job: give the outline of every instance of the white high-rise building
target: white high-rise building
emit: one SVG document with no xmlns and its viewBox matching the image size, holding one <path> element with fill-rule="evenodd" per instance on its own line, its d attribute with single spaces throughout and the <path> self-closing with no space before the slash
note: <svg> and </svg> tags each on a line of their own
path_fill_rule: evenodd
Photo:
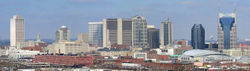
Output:
<svg viewBox="0 0 250 71">
<path fill-rule="evenodd" d="M 24 20 L 21 16 L 17 15 L 14 15 L 13 18 L 10 19 L 10 46 L 14 46 L 15 47 L 18 42 L 24 42 L 25 38 L 24 29 Z"/>
</svg>

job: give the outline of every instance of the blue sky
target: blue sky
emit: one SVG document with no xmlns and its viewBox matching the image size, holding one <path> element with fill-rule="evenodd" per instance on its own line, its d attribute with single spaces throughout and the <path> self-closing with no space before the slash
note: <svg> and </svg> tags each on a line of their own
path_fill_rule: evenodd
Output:
<svg viewBox="0 0 250 71">
<path fill-rule="evenodd" d="M 36 38 L 36 34 L 40 33 L 42 39 L 55 39 L 55 31 L 61 27 L 59 26 L 66 25 L 71 31 L 71 38 L 77 38 L 77 33 L 87 33 L 88 29 L 88 22 L 102 21 L 103 18 L 119 18 L 117 17 L 129 18 L 138 15 L 144 16 L 147 20 L 148 24 L 154 25 L 159 28 L 160 26 L 160 22 L 165 20 L 166 16 L 170 18 L 174 25 L 174 39 L 190 39 L 191 28 L 193 24 L 202 24 L 205 29 L 206 33 L 206 39 L 209 39 L 209 36 L 212 35 L 217 36 L 217 19 L 218 8 L 221 8 L 221 12 L 233 12 L 234 8 L 238 9 L 237 10 L 237 24 L 238 38 L 243 39 L 250 38 L 250 27 L 250 1 L 248 0 L 0 0 L 0 35 L 0 39 L 9 39 L 9 21 L 12 16 L 17 13 L 22 16 L 25 20 L 25 30 L 26 38 L 29 39 Z"/>
</svg>

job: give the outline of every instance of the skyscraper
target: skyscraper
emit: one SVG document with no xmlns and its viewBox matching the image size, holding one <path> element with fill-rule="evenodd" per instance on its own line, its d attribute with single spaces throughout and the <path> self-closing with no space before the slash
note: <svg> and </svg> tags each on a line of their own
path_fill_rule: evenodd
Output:
<svg viewBox="0 0 250 71">
<path fill-rule="evenodd" d="M 65 26 L 61 26 L 60 30 L 57 30 L 56 33 L 56 42 L 61 41 L 70 41 L 70 30 L 67 30 L 69 29 Z"/>
<path fill-rule="evenodd" d="M 148 43 L 150 48 L 159 48 L 160 43 L 159 40 L 159 29 L 157 29 L 153 26 L 155 25 L 149 25 L 147 26 L 148 36 Z"/>
<path fill-rule="evenodd" d="M 236 28 L 236 12 L 229 14 L 224 14 L 219 12 L 218 15 L 218 20 L 219 18 L 218 23 L 218 46 L 219 50 L 226 49 L 235 48 L 236 46 L 237 39 Z"/>
<path fill-rule="evenodd" d="M 10 19 L 10 46 L 16 46 L 18 42 L 19 43 L 20 41 L 20 43 L 24 42 L 25 38 L 24 29 L 24 20 L 21 16 L 17 15 L 14 15 L 13 18 Z"/>
<path fill-rule="evenodd" d="M 173 26 L 172 22 L 169 21 L 169 18 L 168 18 L 163 22 L 161 22 L 161 38 L 160 43 L 161 47 L 163 47 L 170 44 L 173 44 Z"/>
<path fill-rule="evenodd" d="M 141 16 L 136 16 L 132 18 L 132 47 L 139 48 L 148 48 L 147 32 L 147 23 L 145 18 Z"/>
<path fill-rule="evenodd" d="M 127 18 L 118 18 L 114 19 L 103 19 L 103 47 L 107 47 L 109 45 L 107 44 L 111 44 L 126 45 L 127 47 L 131 46 L 132 40 L 132 23 L 131 19 Z"/>
<path fill-rule="evenodd" d="M 204 44 L 205 46 L 205 31 L 202 25 L 200 24 L 194 24 L 191 30 L 191 44 L 194 50 L 195 49 L 204 49 L 205 48 Z"/>
<path fill-rule="evenodd" d="M 89 41 L 88 42 L 90 46 L 95 46 L 102 47 L 103 45 L 103 22 L 89 22 L 88 25 L 88 36 L 89 34 L 88 39 Z"/>
</svg>

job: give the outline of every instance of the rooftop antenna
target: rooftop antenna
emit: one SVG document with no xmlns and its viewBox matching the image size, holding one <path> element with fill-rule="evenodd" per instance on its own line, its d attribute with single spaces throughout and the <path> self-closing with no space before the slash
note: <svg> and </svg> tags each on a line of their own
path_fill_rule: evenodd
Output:
<svg viewBox="0 0 250 71">
<path fill-rule="evenodd" d="M 15 9 L 15 14 L 17 15 L 18 8 Z"/>
<path fill-rule="evenodd" d="M 166 21 L 169 22 L 169 17 L 166 17 Z"/>
<path fill-rule="evenodd" d="M 220 8 L 219 6 L 218 10 L 218 14 L 219 14 L 221 9 Z"/>
<path fill-rule="evenodd" d="M 234 12 L 236 15 L 236 8 L 234 8 Z"/>
</svg>

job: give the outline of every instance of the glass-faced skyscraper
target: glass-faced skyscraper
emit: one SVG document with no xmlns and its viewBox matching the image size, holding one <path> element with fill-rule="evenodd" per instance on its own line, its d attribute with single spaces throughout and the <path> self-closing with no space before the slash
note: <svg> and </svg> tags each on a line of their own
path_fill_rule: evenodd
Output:
<svg viewBox="0 0 250 71">
<path fill-rule="evenodd" d="M 148 33 L 147 31 L 148 35 L 147 38 L 148 36 L 148 43 L 150 48 L 159 48 L 159 43 L 160 45 L 159 38 L 159 29 L 156 28 L 152 25 L 148 25 L 147 28 Z"/>
<path fill-rule="evenodd" d="M 236 30 L 236 14 L 235 12 L 230 14 L 224 14 L 219 12 L 218 15 L 218 20 L 219 18 L 218 23 L 218 46 L 219 50 L 226 49 L 235 48 L 236 46 L 237 37 Z"/>
<path fill-rule="evenodd" d="M 204 49 L 205 45 L 204 47 L 205 43 L 205 31 L 202 25 L 200 24 L 194 24 L 191 30 L 191 44 L 194 50 L 195 49 Z"/>
<path fill-rule="evenodd" d="M 165 46 L 173 43 L 173 26 L 172 22 L 169 21 L 169 18 L 168 18 L 163 22 L 161 22 L 161 30 L 160 28 L 161 32 L 160 30 L 161 34 L 160 43 L 161 47 L 164 47 Z"/>
<path fill-rule="evenodd" d="M 103 41 L 103 22 L 89 22 L 88 25 L 88 41 L 90 46 L 102 47 Z"/>
</svg>

